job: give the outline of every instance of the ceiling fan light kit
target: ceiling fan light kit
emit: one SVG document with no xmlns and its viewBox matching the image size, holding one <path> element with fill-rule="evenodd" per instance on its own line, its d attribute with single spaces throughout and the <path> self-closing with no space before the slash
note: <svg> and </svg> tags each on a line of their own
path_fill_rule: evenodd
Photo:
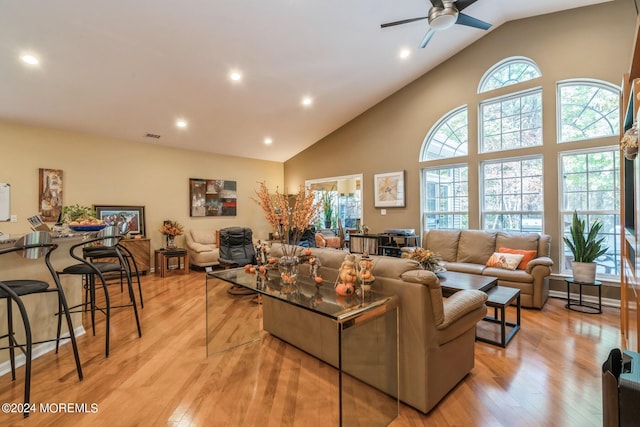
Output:
<svg viewBox="0 0 640 427">
<path fill-rule="evenodd" d="M 428 16 L 412 18 L 382 24 L 381 28 L 405 24 L 421 20 L 427 19 L 429 24 L 429 28 L 422 41 L 419 47 L 424 48 L 437 31 L 447 29 L 457 24 L 480 29 L 487 31 L 492 25 L 473 17 L 460 12 L 473 4 L 479 0 L 459 0 L 455 1 L 439 0 L 431 0 L 432 7 L 429 9 Z"/>
<path fill-rule="evenodd" d="M 435 30 L 441 30 L 448 29 L 456 23 L 458 16 L 458 10 L 453 6 L 453 2 L 444 2 L 444 7 L 439 7 L 435 6 L 430 9 L 429 14 L 428 21 L 431 28 Z"/>
</svg>

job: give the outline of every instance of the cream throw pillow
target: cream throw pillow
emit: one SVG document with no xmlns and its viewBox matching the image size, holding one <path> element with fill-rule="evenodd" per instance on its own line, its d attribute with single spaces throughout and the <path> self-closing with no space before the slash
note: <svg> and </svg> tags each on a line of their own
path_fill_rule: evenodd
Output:
<svg viewBox="0 0 640 427">
<path fill-rule="evenodd" d="M 520 254 L 513 254 L 494 252 L 493 254 L 486 263 L 486 266 L 490 267 L 494 267 L 509 270 L 515 270 L 523 259 L 524 255 Z"/>
</svg>

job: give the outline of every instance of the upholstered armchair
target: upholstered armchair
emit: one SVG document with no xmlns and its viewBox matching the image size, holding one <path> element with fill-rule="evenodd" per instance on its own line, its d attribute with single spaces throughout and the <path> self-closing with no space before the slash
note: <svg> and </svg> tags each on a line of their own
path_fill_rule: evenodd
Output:
<svg viewBox="0 0 640 427">
<path fill-rule="evenodd" d="M 186 248 L 189 253 L 189 258 L 190 264 L 200 267 L 205 267 L 219 264 L 219 231 L 215 230 L 198 230 L 190 229 L 185 234 L 185 240 Z"/>
</svg>

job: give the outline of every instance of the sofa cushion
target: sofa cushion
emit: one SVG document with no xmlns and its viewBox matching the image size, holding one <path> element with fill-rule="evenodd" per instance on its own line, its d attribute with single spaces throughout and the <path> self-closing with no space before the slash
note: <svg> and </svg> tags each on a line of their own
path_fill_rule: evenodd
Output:
<svg viewBox="0 0 640 427">
<path fill-rule="evenodd" d="M 497 277 L 499 281 L 505 281 L 521 283 L 533 283 L 533 276 L 525 271 L 516 269 L 517 270 L 507 270 L 498 268 L 490 267 L 486 267 L 482 273 L 482 275 L 486 276 L 490 276 Z"/>
<path fill-rule="evenodd" d="M 214 245 L 216 242 L 216 234 L 214 230 L 194 230 L 190 230 L 193 241 L 203 244 L 208 245 Z"/>
<path fill-rule="evenodd" d="M 431 229 L 426 235 L 427 241 L 423 243 L 423 247 L 438 253 L 442 258 L 443 261 L 449 261 L 451 262 L 456 261 L 461 230 Z"/>
<path fill-rule="evenodd" d="M 444 263 L 445 268 L 450 271 L 466 273 L 473 274 L 483 274 L 483 271 L 487 268 L 484 264 L 466 263 L 462 263 L 453 262 L 449 263 Z"/>
<path fill-rule="evenodd" d="M 514 249 L 531 250 L 537 250 L 540 237 L 537 233 L 513 233 L 497 232 L 495 246 L 498 248 L 502 247 Z"/>
<path fill-rule="evenodd" d="M 193 251 L 197 253 L 210 252 L 214 251 L 215 248 L 214 245 L 207 245 L 195 242 L 192 242 L 189 248 Z"/>
<path fill-rule="evenodd" d="M 524 257 L 524 255 L 520 254 L 494 252 L 492 256 L 487 260 L 486 265 L 488 267 L 494 267 L 509 270 L 514 270 L 517 268 Z"/>
<path fill-rule="evenodd" d="M 532 260 L 537 257 L 537 250 L 532 250 L 514 249 L 502 247 L 498 247 L 498 252 L 502 253 L 515 254 L 519 254 L 523 255 L 523 257 L 519 264 L 517 268 L 521 270 L 525 270 L 528 263 Z"/>
<path fill-rule="evenodd" d="M 457 263 L 472 263 L 485 265 L 490 256 L 495 252 L 496 244 L 496 233 L 480 230 L 463 230 L 460 235 L 460 239 L 458 244 Z"/>
</svg>

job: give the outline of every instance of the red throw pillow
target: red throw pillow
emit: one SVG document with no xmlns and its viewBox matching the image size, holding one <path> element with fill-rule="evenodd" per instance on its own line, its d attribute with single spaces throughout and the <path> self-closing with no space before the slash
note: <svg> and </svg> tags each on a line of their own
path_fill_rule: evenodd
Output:
<svg viewBox="0 0 640 427">
<path fill-rule="evenodd" d="M 526 269 L 526 265 L 532 260 L 537 257 L 537 250 L 528 250 L 512 249 L 501 247 L 497 251 L 501 253 L 522 254 L 523 258 L 517 268 L 517 269 L 524 270 Z"/>
</svg>

